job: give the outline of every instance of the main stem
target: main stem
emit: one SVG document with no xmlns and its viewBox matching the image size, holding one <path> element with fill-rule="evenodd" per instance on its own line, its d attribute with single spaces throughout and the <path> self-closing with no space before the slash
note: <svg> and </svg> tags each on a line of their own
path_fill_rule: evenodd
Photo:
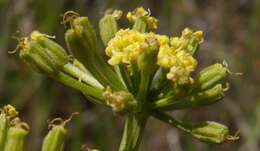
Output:
<svg viewBox="0 0 260 151">
<path fill-rule="evenodd" d="M 123 135 L 119 149 L 119 151 L 137 151 L 139 147 L 141 141 L 144 128 L 146 124 L 147 119 L 147 115 L 145 115 L 141 113 L 130 113 L 127 117 L 126 121 L 125 122 Z"/>
</svg>

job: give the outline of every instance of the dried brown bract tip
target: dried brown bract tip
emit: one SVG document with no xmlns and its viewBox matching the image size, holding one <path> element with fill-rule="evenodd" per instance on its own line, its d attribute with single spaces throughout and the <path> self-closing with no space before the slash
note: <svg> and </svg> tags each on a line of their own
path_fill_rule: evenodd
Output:
<svg viewBox="0 0 260 151">
<path fill-rule="evenodd" d="M 23 49 L 24 48 L 26 43 L 28 40 L 28 39 L 29 38 L 25 37 L 22 36 L 20 31 L 16 31 L 12 36 L 12 38 L 18 41 L 18 44 L 14 50 L 8 51 L 8 54 L 14 54 L 21 49 Z"/>
<path fill-rule="evenodd" d="M 48 124 L 48 128 L 51 129 L 56 126 L 59 125 L 63 125 L 64 126 L 69 122 L 70 122 L 75 115 L 79 115 L 81 113 L 77 112 L 75 112 L 71 114 L 69 118 L 65 120 L 59 117 L 60 118 L 55 118 L 51 120 L 49 119 L 47 120 Z"/>
<path fill-rule="evenodd" d="M 84 144 L 81 146 L 81 150 L 84 151 L 99 151 L 96 149 L 91 149 L 86 145 L 88 144 Z"/>
<path fill-rule="evenodd" d="M 234 135 L 227 135 L 226 137 L 226 141 L 231 141 L 232 142 L 237 140 L 241 137 L 239 137 L 240 131 L 239 129 Z"/>
<path fill-rule="evenodd" d="M 73 20 L 81 16 L 80 15 L 80 14 L 77 13 L 73 11 L 67 11 L 67 13 L 66 11 L 62 17 L 61 25 L 62 23 L 66 29 L 68 26 L 70 27 L 74 26 L 72 24 Z"/>
</svg>

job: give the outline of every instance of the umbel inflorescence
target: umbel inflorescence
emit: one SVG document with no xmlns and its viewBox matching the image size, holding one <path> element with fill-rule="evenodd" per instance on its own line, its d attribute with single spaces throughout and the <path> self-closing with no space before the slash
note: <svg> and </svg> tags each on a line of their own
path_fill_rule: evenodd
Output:
<svg viewBox="0 0 260 151">
<path fill-rule="evenodd" d="M 132 25 L 127 28 L 120 28 L 118 22 L 123 15 L 121 11 L 117 10 L 113 11 L 109 10 L 99 22 L 99 29 L 100 37 L 105 47 L 104 52 L 110 58 L 106 62 L 99 51 L 98 38 L 93 27 L 87 17 L 82 17 L 77 13 L 70 11 L 64 14 L 63 23 L 70 28 L 65 32 L 65 38 L 68 49 L 71 54 L 69 54 L 49 36 L 34 30 L 30 36 L 22 39 L 19 45 L 21 59 L 33 69 L 38 72 L 54 79 L 83 93 L 87 99 L 95 103 L 109 107 L 114 113 L 126 116 L 125 127 L 119 151 L 130 151 L 137 150 L 140 143 L 143 130 L 149 117 L 152 116 L 181 130 L 202 141 L 212 143 L 219 144 L 237 139 L 237 136 L 231 136 L 228 128 L 225 126 L 216 122 L 208 121 L 199 122 L 194 124 L 184 122 L 176 119 L 165 112 L 203 106 L 212 104 L 220 100 L 224 97 L 224 93 L 228 88 L 223 87 L 230 73 L 225 64 L 217 63 L 204 68 L 195 75 L 194 72 L 198 65 L 198 61 L 194 55 L 198 50 L 200 45 L 203 41 L 203 31 L 194 31 L 188 28 L 184 29 L 179 37 L 172 37 L 151 32 L 156 29 L 158 20 L 148 11 L 141 7 L 127 13 L 126 17 Z"/>
</svg>

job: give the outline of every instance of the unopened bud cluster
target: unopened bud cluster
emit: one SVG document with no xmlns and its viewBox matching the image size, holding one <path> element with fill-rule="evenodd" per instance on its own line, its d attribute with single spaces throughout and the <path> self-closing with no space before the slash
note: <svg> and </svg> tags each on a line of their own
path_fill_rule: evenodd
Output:
<svg viewBox="0 0 260 151">
<path fill-rule="evenodd" d="M 19 115 L 15 108 L 14 107 L 10 105 L 6 105 L 1 108 L 0 121 L 0 150 L 3 151 L 23 151 L 25 150 L 26 140 L 30 130 L 28 123 L 22 122 L 18 116 Z M 78 114 L 77 112 L 72 114 L 70 118 L 68 120 L 64 120 L 60 118 L 56 118 L 53 120 L 49 122 L 49 125 L 50 129 L 48 133 L 45 137 L 43 141 L 41 151 L 63 151 L 64 149 L 66 139 L 67 135 L 67 130 L 65 126 L 71 119 L 73 115 Z M 31 144 L 29 143 L 29 145 L 33 145 Z"/>
</svg>

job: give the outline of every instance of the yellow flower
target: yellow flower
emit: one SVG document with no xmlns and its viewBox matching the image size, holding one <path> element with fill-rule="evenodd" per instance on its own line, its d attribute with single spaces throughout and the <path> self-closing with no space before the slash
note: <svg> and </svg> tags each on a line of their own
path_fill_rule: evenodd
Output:
<svg viewBox="0 0 260 151">
<path fill-rule="evenodd" d="M 146 42 L 146 35 L 133 30 L 127 29 L 123 30 L 118 31 L 113 39 L 109 41 L 108 45 L 105 51 L 107 55 L 111 57 L 108 62 L 109 64 L 114 65 L 122 63 L 125 64 L 130 64 L 135 61 L 136 61 L 138 56 L 143 52 L 148 45 Z"/>
<path fill-rule="evenodd" d="M 147 12 L 143 7 L 139 7 L 137 8 L 133 11 L 132 12 L 128 12 L 126 18 L 127 16 L 127 18 L 130 22 L 134 22 L 140 17 L 145 17 L 146 22 L 149 29 L 157 29 L 157 25 L 158 21 L 155 17 L 150 16 L 150 11 L 148 10 Z"/>
<path fill-rule="evenodd" d="M 188 28 L 185 28 L 182 32 L 182 33 L 181 37 L 175 37 L 171 38 L 170 43 L 172 47 L 178 50 L 183 50 L 190 53 L 194 53 L 197 48 L 198 45 L 203 42 L 203 33 L 202 31 L 198 31 L 194 32 Z"/>
<path fill-rule="evenodd" d="M 157 64 L 162 67 L 165 68 L 169 69 L 170 68 L 173 66 L 182 66 L 186 70 L 190 72 L 195 70 L 197 63 L 196 59 L 192 57 L 192 55 L 182 50 L 177 50 L 174 48 L 168 45 L 164 45 L 160 47 L 157 60 Z"/>
</svg>

